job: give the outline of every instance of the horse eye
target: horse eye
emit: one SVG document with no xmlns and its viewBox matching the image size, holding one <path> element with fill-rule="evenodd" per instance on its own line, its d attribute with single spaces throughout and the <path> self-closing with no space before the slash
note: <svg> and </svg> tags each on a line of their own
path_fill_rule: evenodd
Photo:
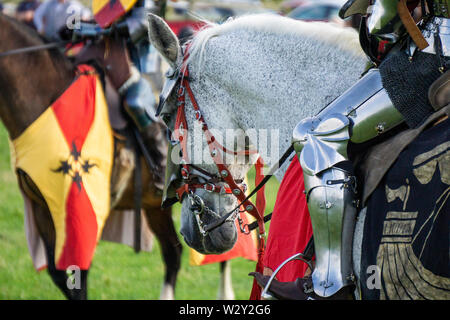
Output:
<svg viewBox="0 0 450 320">
<path fill-rule="evenodd" d="M 170 122 L 171 119 L 170 114 L 166 114 L 168 113 L 161 115 L 162 117 L 162 119 L 166 124 Z"/>
</svg>

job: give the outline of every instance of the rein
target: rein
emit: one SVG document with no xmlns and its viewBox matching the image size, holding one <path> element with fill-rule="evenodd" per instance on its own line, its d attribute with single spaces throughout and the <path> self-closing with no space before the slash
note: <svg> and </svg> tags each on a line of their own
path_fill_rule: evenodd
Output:
<svg viewBox="0 0 450 320">
<path fill-rule="evenodd" d="M 3 57 L 13 55 L 50 49 L 59 47 L 63 47 L 69 44 L 77 44 L 84 41 L 83 39 L 78 39 L 76 40 L 71 40 L 59 41 L 33 46 L 15 49 L 8 51 L 0 53 L 0 58 Z M 97 29 L 92 32 L 89 27 L 86 27 L 90 23 L 84 23 L 85 27 L 79 32 L 78 36 L 87 37 L 94 37 L 104 35 L 111 35 L 115 30 L 119 30 L 127 26 L 126 24 L 122 24 L 115 27 L 105 29 L 97 30 Z"/>
<path fill-rule="evenodd" d="M 46 44 L 34 46 L 15 49 L 0 53 L 0 58 L 2 57 L 32 52 L 51 49 L 53 48 L 62 47 L 68 44 L 74 42 L 68 41 L 61 41 L 59 42 L 54 42 Z"/>
</svg>

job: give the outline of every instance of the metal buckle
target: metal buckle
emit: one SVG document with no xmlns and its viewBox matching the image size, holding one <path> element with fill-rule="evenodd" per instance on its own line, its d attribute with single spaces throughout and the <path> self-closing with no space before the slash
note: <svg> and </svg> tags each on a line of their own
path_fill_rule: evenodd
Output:
<svg viewBox="0 0 450 320">
<path fill-rule="evenodd" d="M 207 183 L 203 185 L 203 189 L 208 192 L 214 192 L 216 190 L 216 186 L 212 183 Z M 206 187 L 211 186 L 211 190 L 210 190 Z"/>
<path fill-rule="evenodd" d="M 204 236 L 208 233 L 204 230 L 203 225 L 204 225 L 200 218 L 200 216 L 203 212 L 205 208 L 205 206 L 203 200 L 197 195 L 196 195 L 191 191 L 190 190 L 189 197 L 191 204 L 191 209 L 195 216 L 200 233 Z"/>
<path fill-rule="evenodd" d="M 177 93 L 179 97 L 182 96 L 186 95 L 185 94 L 185 88 L 184 86 L 180 86 L 180 87 Z"/>
<path fill-rule="evenodd" d="M 241 219 L 240 215 L 237 215 L 237 218 L 239 226 L 241 233 L 246 234 L 246 235 L 250 234 L 251 231 L 249 230 L 249 226 L 248 224 L 244 224 L 242 219 Z M 247 226 L 247 231 L 246 229 Z"/>
</svg>

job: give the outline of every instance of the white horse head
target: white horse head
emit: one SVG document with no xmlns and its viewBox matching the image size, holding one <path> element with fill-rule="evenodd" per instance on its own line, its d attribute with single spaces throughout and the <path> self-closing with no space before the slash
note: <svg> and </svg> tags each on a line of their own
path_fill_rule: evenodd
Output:
<svg viewBox="0 0 450 320">
<path fill-rule="evenodd" d="M 234 151 L 256 149 L 269 166 L 276 163 L 280 155 L 290 146 L 292 130 L 301 119 L 315 114 L 353 84 L 364 70 L 367 61 L 359 46 L 357 33 L 351 29 L 345 29 L 325 23 L 307 23 L 273 15 L 248 15 L 219 25 L 210 25 L 195 35 L 189 46 L 187 64 L 189 72 L 189 83 L 202 115 L 210 130 L 225 148 Z M 234 209 L 239 203 L 233 195 L 211 192 L 198 188 L 190 194 L 202 199 L 207 210 L 196 216 L 193 212 L 190 197 L 182 198 L 181 232 L 187 244 L 201 253 L 222 253 L 232 248 L 237 238 L 237 231 L 233 221 L 228 221 L 205 235 L 201 233 L 201 224 L 208 224 Z M 211 152 L 197 119 L 192 101 L 186 94 L 185 111 L 188 136 L 187 147 L 189 158 L 198 168 L 213 174 L 221 175 L 212 159 Z M 153 15 L 149 15 L 149 34 L 151 42 L 167 61 L 175 72 L 182 72 L 184 57 L 177 38 L 163 20 Z M 245 155 L 227 155 L 224 161 L 234 179 L 243 179 L 251 166 L 258 159 L 258 154 Z M 162 113 L 169 127 L 173 130 L 177 113 L 177 87 L 167 98 Z M 276 177 L 281 180 L 287 166 L 283 166 Z M 200 182 L 205 182 L 207 178 L 199 177 Z"/>
</svg>

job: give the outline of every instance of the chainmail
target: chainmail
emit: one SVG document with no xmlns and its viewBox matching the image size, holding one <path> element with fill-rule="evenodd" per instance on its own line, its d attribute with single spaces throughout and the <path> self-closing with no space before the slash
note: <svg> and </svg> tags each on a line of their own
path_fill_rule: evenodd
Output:
<svg viewBox="0 0 450 320">
<path fill-rule="evenodd" d="M 395 107 L 404 117 L 407 124 L 410 128 L 414 128 L 418 126 L 430 115 L 434 112 L 434 111 L 428 99 L 428 90 L 431 85 L 441 74 L 439 70 L 440 65 L 439 58 L 433 54 L 418 52 L 414 55 L 412 61 L 409 61 L 408 56 L 404 51 L 398 51 L 387 57 L 379 67 L 383 85 Z"/>
</svg>

